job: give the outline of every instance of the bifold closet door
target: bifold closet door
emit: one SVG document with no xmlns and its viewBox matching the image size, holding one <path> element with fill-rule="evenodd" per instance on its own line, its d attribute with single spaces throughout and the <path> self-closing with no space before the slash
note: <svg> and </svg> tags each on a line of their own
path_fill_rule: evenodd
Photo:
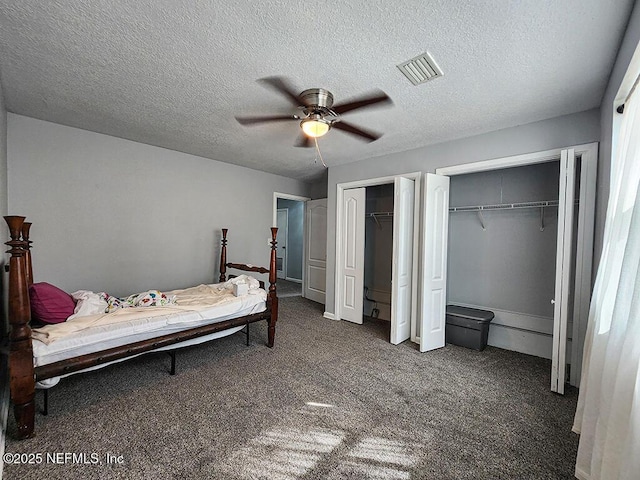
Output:
<svg viewBox="0 0 640 480">
<path fill-rule="evenodd" d="M 390 343 L 398 344 L 410 338 L 412 317 L 414 317 L 412 304 L 413 300 L 413 275 L 414 261 L 413 257 L 414 245 L 414 216 L 415 194 L 415 180 L 402 177 L 396 177 L 394 183 L 394 210 L 393 233 L 392 277 L 391 324 Z"/>
<path fill-rule="evenodd" d="M 555 298 L 551 300 L 554 305 L 554 320 L 551 383 L 551 391 L 564 394 L 566 371 L 567 328 L 569 312 L 569 299 L 572 286 L 572 272 L 571 272 L 573 221 L 574 210 L 576 162 L 574 148 L 561 151 L 560 168 L 560 184 L 559 193 L 556 267 Z"/>
<path fill-rule="evenodd" d="M 364 242 L 365 226 L 364 222 L 365 216 L 366 188 L 356 188 L 344 190 L 344 196 L 342 234 L 342 250 L 340 270 L 341 278 L 340 307 L 340 315 L 342 319 L 359 324 L 363 323 L 364 268 Z"/>
<path fill-rule="evenodd" d="M 449 177 L 431 174 L 426 174 L 425 188 L 423 232 L 423 253 L 422 264 L 423 268 L 422 303 L 418 329 L 415 334 L 414 341 L 419 344 L 421 353 L 445 346 L 446 289 L 447 255 L 449 204 Z"/>
</svg>

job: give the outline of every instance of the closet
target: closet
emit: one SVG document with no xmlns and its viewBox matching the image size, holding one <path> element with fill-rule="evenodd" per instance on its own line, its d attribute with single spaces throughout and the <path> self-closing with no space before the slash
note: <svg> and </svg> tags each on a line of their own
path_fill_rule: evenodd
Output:
<svg viewBox="0 0 640 480">
<path fill-rule="evenodd" d="M 412 326 L 415 322 L 417 307 L 417 292 L 418 226 L 419 173 L 338 185 L 338 206 L 336 228 L 336 256 L 337 260 L 336 283 L 336 311 L 341 319 L 361 324 L 365 315 L 390 319 L 390 343 L 398 344 L 412 337 Z"/>
<path fill-rule="evenodd" d="M 536 164 L 453 176 L 450 178 L 447 280 L 448 303 L 490 310 L 496 314 L 489 331 L 489 345 L 551 359 L 553 354 L 554 310 L 558 232 L 558 205 L 560 186 L 560 160 Z M 579 158 L 576 165 L 573 224 L 571 270 L 575 271 L 575 258 L 579 212 L 580 170 Z M 571 353 L 573 325 L 570 319 L 567 328 L 567 351 Z M 569 296 L 573 299 L 573 287 Z"/>
<path fill-rule="evenodd" d="M 394 185 L 389 184 L 366 187 L 365 214 L 364 271 L 364 293 L 363 312 L 364 316 L 391 321 L 391 316 L 393 233 Z"/>
</svg>

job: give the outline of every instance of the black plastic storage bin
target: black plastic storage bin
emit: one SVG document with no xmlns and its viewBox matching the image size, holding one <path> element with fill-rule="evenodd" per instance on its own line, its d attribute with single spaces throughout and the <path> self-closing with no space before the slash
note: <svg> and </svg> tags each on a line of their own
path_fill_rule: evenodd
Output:
<svg viewBox="0 0 640 480">
<path fill-rule="evenodd" d="M 488 335 L 490 323 L 494 317 L 494 313 L 490 311 L 458 306 L 452 305 L 447 305 L 446 311 L 445 342 L 481 351 L 485 349 L 488 341 Z"/>
</svg>

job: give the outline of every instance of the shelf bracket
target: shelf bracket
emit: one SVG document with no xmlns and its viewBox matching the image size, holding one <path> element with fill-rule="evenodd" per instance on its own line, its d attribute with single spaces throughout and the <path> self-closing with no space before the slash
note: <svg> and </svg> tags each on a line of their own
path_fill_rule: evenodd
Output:
<svg viewBox="0 0 640 480">
<path fill-rule="evenodd" d="M 544 207 L 540 207 L 540 231 L 543 232 L 545 228 L 544 219 Z"/>
<path fill-rule="evenodd" d="M 378 219 L 376 214 L 374 213 L 373 212 L 372 216 L 378 227 L 378 228 L 382 228 L 380 223 Z"/>
</svg>

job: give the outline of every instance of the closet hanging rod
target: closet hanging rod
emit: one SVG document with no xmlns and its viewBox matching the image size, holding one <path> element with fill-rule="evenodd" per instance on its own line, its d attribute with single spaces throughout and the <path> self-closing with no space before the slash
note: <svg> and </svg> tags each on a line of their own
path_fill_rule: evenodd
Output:
<svg viewBox="0 0 640 480">
<path fill-rule="evenodd" d="M 393 216 L 393 212 L 370 212 L 372 213 L 368 213 L 364 216 L 369 217 L 388 217 Z"/>
<path fill-rule="evenodd" d="M 382 227 L 379 220 L 378 221 L 378 217 L 383 217 L 388 218 L 393 217 L 393 212 L 373 212 L 365 214 L 365 218 L 371 218 L 375 221 L 379 228 L 383 228 Z"/>
<path fill-rule="evenodd" d="M 557 207 L 559 203 L 556 199 L 551 201 L 522 202 L 516 203 L 502 204 L 482 205 L 450 207 L 448 212 L 471 212 L 487 210 L 499 210 L 510 209 L 529 208 L 552 207 Z"/>
</svg>

